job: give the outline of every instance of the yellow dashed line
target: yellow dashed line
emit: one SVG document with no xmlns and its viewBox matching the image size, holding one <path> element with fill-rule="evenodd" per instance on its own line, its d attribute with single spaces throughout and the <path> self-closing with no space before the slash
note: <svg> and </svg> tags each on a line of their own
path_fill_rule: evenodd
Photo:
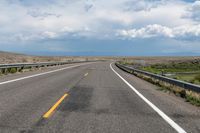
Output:
<svg viewBox="0 0 200 133">
<path fill-rule="evenodd" d="M 50 108 L 50 110 L 43 115 L 43 118 L 48 118 L 52 115 L 55 110 L 65 98 L 66 96 L 67 98 L 68 94 L 64 94 L 54 105 Z"/>
</svg>

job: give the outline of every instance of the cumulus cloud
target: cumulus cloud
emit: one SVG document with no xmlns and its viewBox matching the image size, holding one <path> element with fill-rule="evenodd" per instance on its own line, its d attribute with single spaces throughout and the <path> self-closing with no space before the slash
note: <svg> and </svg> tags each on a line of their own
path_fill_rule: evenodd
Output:
<svg viewBox="0 0 200 133">
<path fill-rule="evenodd" d="M 196 21 L 200 21 L 200 1 L 195 1 L 195 2 L 191 4 L 188 8 L 188 12 L 189 11 L 185 16 L 193 19 Z"/>
<path fill-rule="evenodd" d="M 153 37 L 162 36 L 166 36 L 173 37 L 172 32 L 172 30 L 170 28 L 163 26 L 155 24 L 153 25 L 149 25 L 145 27 L 138 29 L 122 30 L 119 31 L 119 35 L 126 36 L 124 37 L 138 38 L 136 37 L 145 38 Z"/>
<path fill-rule="evenodd" d="M 1 29 L 0 34 L 1 38 L 8 41 L 13 40 L 13 41 L 18 40 L 28 41 L 44 39 L 49 39 L 73 37 L 104 38 L 109 39 L 107 38 L 119 37 L 115 35 L 117 29 L 129 29 L 117 31 L 118 35 L 134 38 L 142 38 L 142 36 L 147 38 L 154 37 L 166 37 L 175 38 L 178 36 L 188 36 L 193 37 L 199 36 L 199 31 L 197 31 L 197 24 L 193 24 L 193 20 L 182 18 L 182 16 L 186 11 L 188 4 L 180 0 L 176 1 L 172 0 L 112 0 L 103 0 L 99 1 L 95 0 L 48 0 L 44 1 L 38 0 L 31 1 L 23 0 L 0 0 L 0 23 Z M 194 13 L 191 16 L 195 17 L 195 21 L 198 20 L 198 2 L 195 2 L 190 10 Z M 138 27 L 132 29 L 130 27 Z"/>
<path fill-rule="evenodd" d="M 152 8 L 156 8 L 156 7 L 165 3 L 166 3 L 166 0 L 131 0 L 133 1 L 129 1 L 125 2 L 125 10 L 128 11 L 148 11 L 152 9 Z"/>
<path fill-rule="evenodd" d="M 29 15 L 33 17 L 36 17 L 37 19 L 37 17 L 42 19 L 45 18 L 49 16 L 53 16 L 57 17 L 57 18 L 61 16 L 61 15 L 48 12 L 43 12 L 39 10 L 41 9 L 35 8 L 37 9 L 32 9 L 27 11 L 27 15 Z"/>
<path fill-rule="evenodd" d="M 48 31 L 44 31 L 46 32 L 42 33 L 43 36 L 49 38 L 56 38 L 57 36 L 57 34 L 53 32 Z"/>
<path fill-rule="evenodd" d="M 85 5 L 85 10 L 88 12 L 92 7 L 93 9 L 94 4 L 92 0 L 86 0 Z"/>
<path fill-rule="evenodd" d="M 198 25 L 187 25 L 174 27 L 172 28 L 156 24 L 152 25 L 148 25 L 145 27 L 140 28 L 138 29 L 120 30 L 117 33 L 118 36 L 121 36 L 127 38 L 144 38 L 159 37 L 176 38 L 186 39 L 190 39 L 199 38 L 200 36 L 200 24 Z"/>
</svg>

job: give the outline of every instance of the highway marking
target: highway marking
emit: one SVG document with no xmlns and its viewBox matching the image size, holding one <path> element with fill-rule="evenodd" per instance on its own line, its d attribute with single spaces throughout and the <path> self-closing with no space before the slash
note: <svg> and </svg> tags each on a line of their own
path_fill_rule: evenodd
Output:
<svg viewBox="0 0 200 133">
<path fill-rule="evenodd" d="M 88 74 L 87 72 L 84 76 L 86 77 Z"/>
<path fill-rule="evenodd" d="M 179 133 L 186 133 L 186 131 L 182 128 L 169 117 L 162 111 L 151 102 L 145 97 L 137 90 L 127 81 L 118 73 L 113 69 L 112 64 L 114 63 L 111 63 L 110 66 L 111 70 L 123 81 L 136 93 L 139 97 L 143 100 L 155 111 L 172 127 Z"/>
<path fill-rule="evenodd" d="M 55 110 L 61 103 L 65 98 L 66 97 L 69 95 L 67 93 L 65 94 L 49 109 L 50 110 L 46 112 L 43 116 L 43 118 L 47 119 L 48 118 L 52 115 Z"/>
<path fill-rule="evenodd" d="M 85 64 L 75 65 L 63 68 L 50 71 L 42 73 L 36 74 L 29 76 L 24 77 L 16 79 L 6 81 L 2 82 L 0 82 L 0 85 L 6 84 L 18 81 L 31 78 L 39 76 L 44 75 L 51 73 L 57 72 L 60 71 L 67 69 L 68 69 L 80 66 L 88 64 L 92 64 L 91 63 L 87 63 Z"/>
</svg>

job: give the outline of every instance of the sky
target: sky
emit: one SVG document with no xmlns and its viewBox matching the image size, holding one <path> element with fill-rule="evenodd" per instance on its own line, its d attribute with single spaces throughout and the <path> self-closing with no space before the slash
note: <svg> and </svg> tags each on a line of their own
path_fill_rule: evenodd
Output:
<svg viewBox="0 0 200 133">
<path fill-rule="evenodd" d="M 32 55 L 44 55 L 61 56 L 65 55 L 76 56 L 195 56 L 200 55 L 200 0 L 0 0 L 0 51 L 6 51 L 29 54 Z"/>
</svg>

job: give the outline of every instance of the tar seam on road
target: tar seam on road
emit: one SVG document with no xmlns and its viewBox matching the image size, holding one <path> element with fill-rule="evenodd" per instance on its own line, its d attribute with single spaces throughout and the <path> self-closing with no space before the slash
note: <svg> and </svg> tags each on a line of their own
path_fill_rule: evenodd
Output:
<svg viewBox="0 0 200 133">
<path fill-rule="evenodd" d="M 52 115 L 55 110 L 61 103 L 65 98 L 66 96 L 67 98 L 68 94 L 64 94 L 53 106 L 49 109 L 50 110 L 46 112 L 43 116 L 43 118 L 47 119 L 48 118 Z"/>
<path fill-rule="evenodd" d="M 50 71 L 46 72 L 33 75 L 20 78 L 6 81 L 2 82 L 0 82 L 0 86 L 1 85 L 14 82 L 26 79 L 35 77 L 48 74 L 51 73 L 57 72 L 60 71 L 67 69 L 76 67 L 84 65 L 90 64 L 92 63 L 85 63 L 87 64 L 75 65 L 63 68 Z"/>
<path fill-rule="evenodd" d="M 123 81 L 136 93 L 139 97 L 143 100 L 155 111 L 170 125 L 179 133 L 186 133 L 186 131 L 182 128 L 169 117 L 162 111 L 151 102 L 146 98 L 137 90 L 127 81 L 118 73 L 113 69 L 112 64 L 114 63 L 111 63 L 110 66 L 111 70 Z"/>
</svg>

